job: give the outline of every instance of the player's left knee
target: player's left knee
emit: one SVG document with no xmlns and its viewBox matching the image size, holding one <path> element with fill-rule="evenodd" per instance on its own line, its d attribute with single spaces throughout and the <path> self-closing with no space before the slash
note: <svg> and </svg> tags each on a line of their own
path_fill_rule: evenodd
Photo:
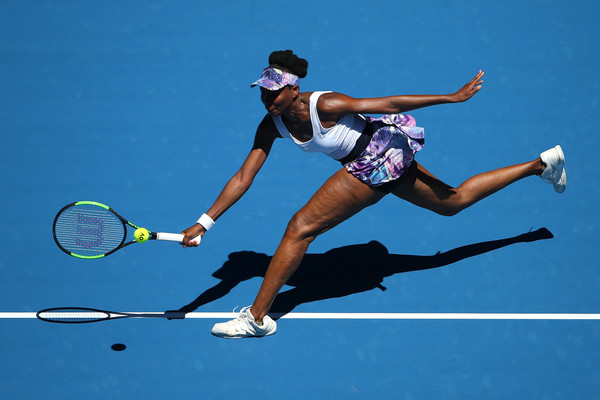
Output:
<svg viewBox="0 0 600 400">
<path fill-rule="evenodd" d="M 458 214 L 468 206 L 466 202 L 459 195 L 455 195 L 453 198 L 441 204 L 434 210 L 437 214 L 450 217 Z"/>
<path fill-rule="evenodd" d="M 468 196 L 466 196 L 458 189 L 454 189 L 453 194 L 434 211 L 440 215 L 450 217 L 456 215 L 468 207 L 470 203 Z"/>
</svg>

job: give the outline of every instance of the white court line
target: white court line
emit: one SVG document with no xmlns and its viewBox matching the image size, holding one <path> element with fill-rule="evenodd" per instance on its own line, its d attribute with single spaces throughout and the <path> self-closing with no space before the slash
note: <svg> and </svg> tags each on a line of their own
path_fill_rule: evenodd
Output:
<svg viewBox="0 0 600 400">
<path fill-rule="evenodd" d="M 281 316 L 282 319 L 315 319 L 338 320 L 600 320 L 600 314 L 568 313 L 303 313 L 300 312 L 296 313 L 291 313 Z M 185 314 L 185 319 L 229 319 L 237 316 L 237 313 L 227 312 L 194 312 Z M 36 318 L 36 312 L 0 312 L 0 319 L 27 319 Z M 127 312 L 133 314 L 153 314 L 162 315 L 162 312 Z"/>
</svg>

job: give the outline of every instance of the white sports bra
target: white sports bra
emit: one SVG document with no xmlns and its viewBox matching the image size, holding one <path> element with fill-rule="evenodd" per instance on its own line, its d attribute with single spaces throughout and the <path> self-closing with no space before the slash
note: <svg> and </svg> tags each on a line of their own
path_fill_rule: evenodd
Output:
<svg viewBox="0 0 600 400">
<path fill-rule="evenodd" d="M 318 115 L 317 106 L 318 98 L 325 93 L 331 93 L 328 91 L 319 91 L 311 94 L 309 101 L 309 109 L 313 133 L 313 137 L 309 140 L 305 142 L 301 142 L 292 136 L 284 124 L 280 116 L 273 117 L 273 121 L 282 137 L 291 139 L 303 150 L 309 152 L 321 152 L 331 157 L 336 160 L 340 160 L 347 156 L 351 152 L 366 126 L 366 121 L 365 117 L 359 114 L 350 114 L 346 115 L 339 120 L 336 125 L 328 129 L 323 128 Z"/>
</svg>

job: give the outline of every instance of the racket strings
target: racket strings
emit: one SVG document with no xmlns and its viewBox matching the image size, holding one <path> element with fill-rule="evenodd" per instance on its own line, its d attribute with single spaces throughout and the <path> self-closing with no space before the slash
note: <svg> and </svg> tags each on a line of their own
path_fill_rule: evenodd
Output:
<svg viewBox="0 0 600 400">
<path fill-rule="evenodd" d="M 126 233 L 126 229 L 122 221 L 109 210 L 90 204 L 79 204 L 66 209 L 57 217 L 54 229 L 56 238 L 60 245 L 69 252 L 83 256 L 90 257 L 105 254 L 117 248 L 123 241 Z"/>
</svg>

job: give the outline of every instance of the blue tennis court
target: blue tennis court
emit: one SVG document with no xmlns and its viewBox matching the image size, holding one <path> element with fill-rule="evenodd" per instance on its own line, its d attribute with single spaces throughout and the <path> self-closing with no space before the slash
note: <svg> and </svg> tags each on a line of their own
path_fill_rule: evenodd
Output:
<svg viewBox="0 0 600 400">
<path fill-rule="evenodd" d="M 205 2 L 161 1 L 6 1 L 0 1 L 0 233 L 0 303 L 1 397 L 8 399 L 316 398 L 481 399 L 597 399 L 600 395 L 600 284 L 598 243 L 600 166 L 593 155 L 600 144 L 598 2 L 518 1 L 490 2 L 443 1 Z M 272 50 L 292 49 L 310 62 L 308 76 L 300 82 L 302 91 L 331 90 L 358 97 L 455 92 L 480 69 L 486 71 L 484 88 L 467 103 L 431 107 L 410 112 L 427 133 L 426 144 L 416 159 L 444 181 L 456 186 L 474 174 L 535 158 L 543 151 L 560 143 L 565 152 L 569 187 L 561 196 L 536 177 L 524 179 L 452 218 L 443 217 L 389 196 L 318 238 L 271 308 L 278 320 L 278 334 L 262 339 L 224 340 L 211 336 L 211 327 L 252 302 L 289 219 L 340 165 L 324 155 L 302 153 L 288 140 L 278 140 L 248 194 L 218 221 L 197 249 L 182 249 L 176 244 L 160 242 L 136 244 L 97 261 L 66 256 L 53 242 L 52 221 L 63 205 L 83 199 L 106 203 L 133 222 L 153 230 L 177 233 L 191 225 L 208 208 L 247 155 L 264 112 L 258 89 L 248 86 L 258 78 Z M 132 318 L 75 325 L 46 323 L 34 317 L 38 310 L 62 306 L 77 306 L 124 312 L 161 313 L 168 310 L 185 310 L 186 319 Z"/>
</svg>

